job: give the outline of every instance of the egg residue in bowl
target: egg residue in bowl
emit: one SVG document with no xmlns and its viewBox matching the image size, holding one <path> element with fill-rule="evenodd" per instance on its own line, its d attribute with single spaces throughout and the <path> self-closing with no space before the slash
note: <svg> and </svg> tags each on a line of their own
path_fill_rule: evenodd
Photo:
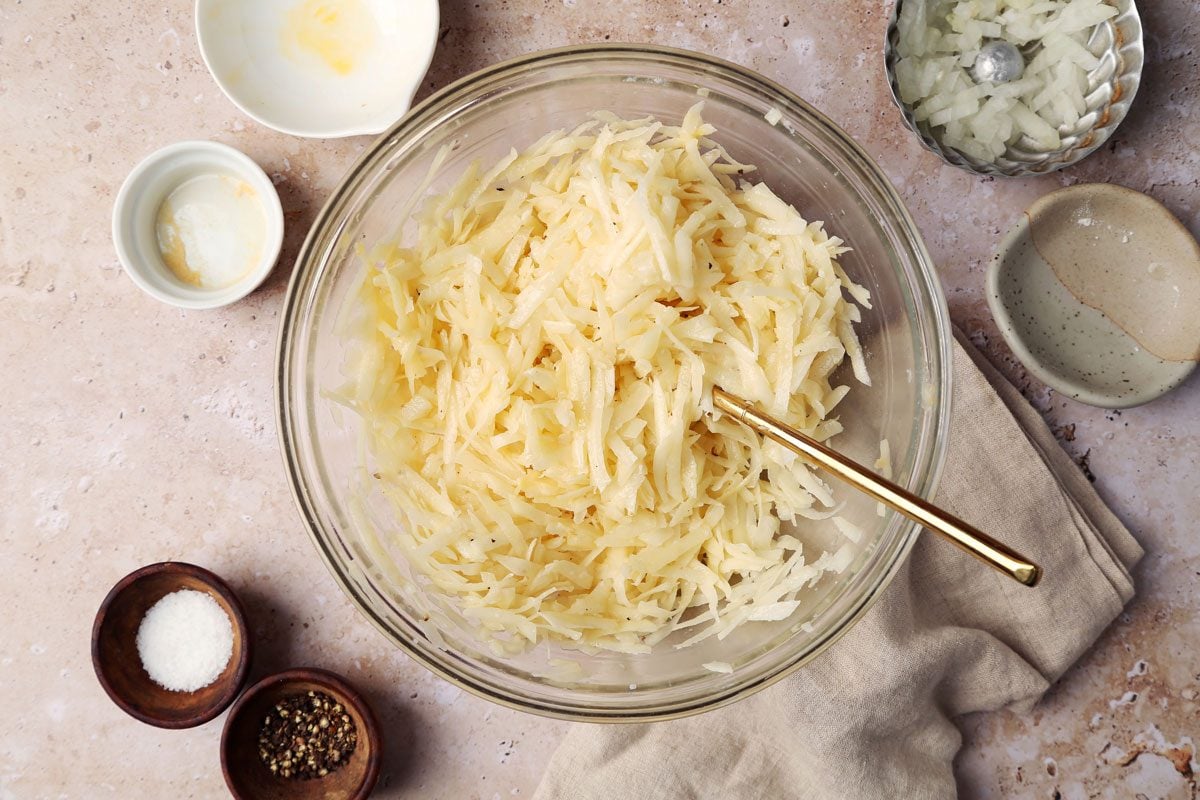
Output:
<svg viewBox="0 0 1200 800">
<path fill-rule="evenodd" d="M 289 11 L 282 33 L 282 49 L 288 57 L 305 64 L 316 63 L 339 75 L 349 74 L 358 66 L 364 54 L 375 45 L 375 24 L 370 11 L 361 0 L 305 0 Z"/>
</svg>

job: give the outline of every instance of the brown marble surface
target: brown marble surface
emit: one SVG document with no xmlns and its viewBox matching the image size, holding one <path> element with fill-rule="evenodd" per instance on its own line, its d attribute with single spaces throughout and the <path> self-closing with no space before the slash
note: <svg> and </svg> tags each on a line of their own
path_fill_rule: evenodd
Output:
<svg viewBox="0 0 1200 800">
<path fill-rule="evenodd" d="M 286 487 L 272 418 L 272 364 L 280 301 L 297 247 L 317 208 L 366 140 L 300 140 L 265 130 L 239 113 L 219 92 L 199 58 L 188 0 L 79 3 L 66 0 L 0 1 L 0 526 L 0 799 L 222 797 L 217 745 L 221 720 L 183 733 L 151 729 L 125 716 L 103 695 L 91 671 L 87 645 L 93 613 L 108 588 L 125 573 L 151 560 L 182 559 L 209 566 L 241 589 L 259 646 L 253 674 L 308 663 L 337 669 L 368 690 L 392 736 L 378 797 L 468 800 L 529 796 L 563 725 L 495 707 L 431 676 L 388 645 L 350 606 L 314 555 Z M 999 713 L 969 719 L 958 772 L 964 798 L 1195 798 L 1200 695 L 1200 377 L 1158 402 L 1119 414 L 1073 404 L 1027 376 L 999 339 L 982 297 L 984 266 L 1001 232 L 1034 197 L 1078 181 L 1114 181 L 1152 194 L 1200 233 L 1200 4 L 1193 0 L 1142 0 L 1149 54 L 1143 89 L 1126 124 L 1103 151 L 1067 172 L 1035 180 L 987 181 L 940 164 L 901 125 L 882 78 L 881 45 L 887 10 L 875 0 L 444 0 L 441 42 L 425 91 L 491 62 L 535 49 L 596 40 L 650 41 L 701 50 L 756 68 L 812 101 L 865 145 L 904 194 L 939 265 L 953 317 L 1042 411 L 1149 553 L 1137 572 L 1139 595 L 1127 612 L 1030 715 Z M 118 267 L 108 231 L 112 200 L 126 173 L 150 150 L 184 138 L 213 138 L 244 150 L 273 175 L 289 222 L 284 257 L 266 285 L 244 302 L 213 312 L 183 312 L 159 304 L 138 291 Z"/>
</svg>

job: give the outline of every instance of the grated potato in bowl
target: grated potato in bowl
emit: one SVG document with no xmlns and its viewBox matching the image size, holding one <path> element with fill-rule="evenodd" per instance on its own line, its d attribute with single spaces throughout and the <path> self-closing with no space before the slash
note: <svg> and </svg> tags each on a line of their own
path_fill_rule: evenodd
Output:
<svg viewBox="0 0 1200 800">
<path fill-rule="evenodd" d="M 871 298 L 837 264 L 843 243 L 782 201 L 715 142 L 698 104 L 676 126 L 600 113 L 574 130 L 556 132 L 490 166 L 472 168 L 448 191 L 425 202 L 412 242 L 382 242 L 361 253 L 367 267 L 352 300 L 363 309 L 344 368 L 350 380 L 339 397 L 363 419 L 364 448 L 376 479 L 404 524 L 392 534 L 407 561 L 456 605 L 497 652 L 516 652 L 543 641 L 641 654 L 675 631 L 686 631 L 681 647 L 756 621 L 785 619 L 796 609 L 795 593 L 827 572 L 843 571 L 852 559 L 849 545 L 812 557 L 798 537 L 780 531 L 781 520 L 827 520 L 850 541 L 859 531 L 841 518 L 828 487 L 797 457 L 713 412 L 709 389 L 722 384 L 822 441 L 842 430 L 834 410 L 850 389 L 829 377 L 847 359 L 858 381 L 869 383 L 854 327 Z"/>
</svg>

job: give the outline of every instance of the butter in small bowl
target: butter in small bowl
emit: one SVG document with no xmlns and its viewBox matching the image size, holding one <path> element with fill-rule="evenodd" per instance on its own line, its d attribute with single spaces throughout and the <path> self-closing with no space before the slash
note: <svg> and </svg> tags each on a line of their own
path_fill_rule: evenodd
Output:
<svg viewBox="0 0 1200 800">
<path fill-rule="evenodd" d="M 162 302 L 189 309 L 215 308 L 240 300 L 260 285 L 273 268 L 281 249 L 284 223 L 281 203 L 270 179 L 249 157 L 226 145 L 204 141 L 183 141 L 156 151 L 134 168 L 119 191 L 113 213 L 113 240 L 120 262 L 136 286 Z"/>
</svg>

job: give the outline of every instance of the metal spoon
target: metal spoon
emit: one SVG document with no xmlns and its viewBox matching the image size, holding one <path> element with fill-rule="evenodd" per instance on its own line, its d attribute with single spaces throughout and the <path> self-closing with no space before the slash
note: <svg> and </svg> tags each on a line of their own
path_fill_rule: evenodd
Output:
<svg viewBox="0 0 1200 800">
<path fill-rule="evenodd" d="M 994 40 L 983 45 L 972 68 L 972 76 L 977 82 L 1006 83 L 1021 79 L 1026 65 L 1023 54 L 1016 46 L 1006 40 Z"/>
<path fill-rule="evenodd" d="M 1026 586 L 1035 586 L 1042 572 L 1038 566 L 1007 546 L 952 515 L 789 426 L 759 411 L 749 403 L 714 386 L 713 403 L 715 407 L 760 434 L 773 440 L 928 529 L 937 532 L 968 553 Z"/>
</svg>

